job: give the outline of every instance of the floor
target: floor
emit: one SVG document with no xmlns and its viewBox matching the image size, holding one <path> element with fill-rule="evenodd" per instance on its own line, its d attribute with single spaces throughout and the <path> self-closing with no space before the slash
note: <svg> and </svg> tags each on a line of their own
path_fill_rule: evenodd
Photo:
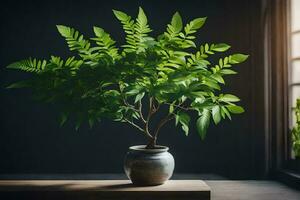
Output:
<svg viewBox="0 0 300 200">
<path fill-rule="evenodd" d="M 278 182 L 272 181 L 241 181 L 219 180 L 221 181 L 213 180 L 204 181 L 211 187 L 211 199 L 214 200 L 300 200 L 300 191 L 290 188 L 285 185 Z"/>
</svg>

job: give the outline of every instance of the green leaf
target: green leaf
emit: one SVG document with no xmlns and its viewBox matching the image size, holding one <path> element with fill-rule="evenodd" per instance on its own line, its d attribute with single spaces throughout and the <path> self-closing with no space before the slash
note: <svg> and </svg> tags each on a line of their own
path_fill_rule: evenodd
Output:
<svg viewBox="0 0 300 200">
<path fill-rule="evenodd" d="M 89 126 L 91 129 L 94 125 L 95 121 L 95 119 L 91 117 L 88 119 Z"/>
<path fill-rule="evenodd" d="M 131 96 L 138 95 L 136 94 L 140 93 L 140 90 L 138 89 L 131 89 L 133 90 L 128 90 L 130 91 L 126 92 L 126 95 Z"/>
<path fill-rule="evenodd" d="M 68 116 L 68 113 L 64 112 L 62 112 L 60 116 L 60 126 L 63 126 L 67 120 Z"/>
<path fill-rule="evenodd" d="M 42 72 L 45 68 L 47 64 L 48 63 L 44 60 L 37 60 L 35 57 L 34 59 L 30 58 L 28 59 L 27 59 L 19 61 L 9 64 L 6 68 L 10 69 L 14 69 L 21 70 L 27 72 L 38 73 Z"/>
<path fill-rule="evenodd" d="M 220 44 L 215 44 L 211 50 L 218 52 L 223 52 L 229 49 L 230 47 L 230 45 L 223 43 L 218 43 Z"/>
<path fill-rule="evenodd" d="M 129 96 L 133 96 L 138 94 L 142 92 L 143 88 L 141 86 L 137 85 L 131 85 L 129 86 L 125 88 L 124 88 L 123 92 L 125 92 L 125 94 Z"/>
<path fill-rule="evenodd" d="M 182 127 L 181 127 L 184 132 L 187 137 L 189 133 L 189 126 L 185 124 L 182 123 Z"/>
<path fill-rule="evenodd" d="M 133 103 L 136 103 L 142 99 L 144 97 L 145 93 L 143 92 L 144 93 L 140 93 L 136 95 L 135 102 Z"/>
<path fill-rule="evenodd" d="M 241 100 L 236 96 L 231 94 L 226 94 L 222 96 L 220 94 L 219 101 L 228 102 L 237 102 Z"/>
<path fill-rule="evenodd" d="M 229 57 L 229 62 L 232 64 L 236 64 L 244 62 L 249 56 L 250 55 L 240 54 L 234 54 Z"/>
<path fill-rule="evenodd" d="M 137 20 L 138 20 L 140 24 L 145 25 L 147 25 L 147 18 L 142 8 L 140 7 L 139 6 L 139 11 Z"/>
<path fill-rule="evenodd" d="M 113 10 L 113 12 L 117 19 L 121 20 L 119 21 L 127 20 L 128 16 L 126 13 L 116 10 Z"/>
<path fill-rule="evenodd" d="M 91 49 L 94 49 L 98 51 L 96 52 L 102 55 L 104 54 L 113 59 L 111 60 L 115 60 L 120 58 L 120 56 L 118 53 L 118 48 L 116 48 L 115 43 L 115 41 L 111 38 L 109 34 L 107 33 L 101 28 L 94 26 L 93 29 L 96 36 L 96 38 L 90 38 L 95 41 L 97 42 L 95 43 L 99 46 Z M 96 58 L 97 60 L 97 56 L 95 56 Z"/>
<path fill-rule="evenodd" d="M 20 82 L 13 83 L 6 87 L 8 89 L 15 89 L 29 87 L 32 85 L 27 81 L 18 81 Z"/>
<path fill-rule="evenodd" d="M 200 117 L 198 119 L 196 123 L 197 130 L 199 135 L 202 140 L 206 137 L 207 130 L 209 126 L 210 122 L 210 115 L 211 115 L 209 110 L 207 109 L 203 109 L 203 110 Z"/>
<path fill-rule="evenodd" d="M 173 15 L 172 19 L 171 24 L 174 29 L 175 34 L 176 33 L 179 33 L 182 29 L 182 19 L 179 13 L 177 12 Z"/>
<path fill-rule="evenodd" d="M 218 83 L 214 81 L 207 80 L 203 83 L 206 85 L 210 87 L 211 88 L 215 89 L 220 90 L 220 87 Z"/>
<path fill-rule="evenodd" d="M 221 116 L 220 107 L 221 106 L 217 105 L 213 107 L 212 110 L 212 114 L 213 120 L 216 125 L 221 121 Z"/>
<path fill-rule="evenodd" d="M 206 17 L 202 18 L 197 18 L 193 20 L 190 22 L 191 28 L 192 29 L 200 29 L 204 24 L 206 20 Z"/>
<path fill-rule="evenodd" d="M 181 127 L 183 131 L 184 131 L 186 136 L 187 136 L 189 132 L 189 128 L 190 116 L 188 114 L 181 111 L 182 112 L 178 112 L 176 115 L 176 126 L 178 123 L 178 121 L 181 125 Z"/>
<path fill-rule="evenodd" d="M 91 60 L 95 58 L 91 53 L 90 51 L 90 47 L 91 45 L 89 41 L 83 38 L 85 37 L 82 35 L 77 31 L 73 28 L 62 25 L 57 25 L 57 28 L 59 32 L 65 39 L 68 45 L 68 46 L 71 51 L 77 50 L 79 54 L 79 56 L 86 60 L 88 59 Z"/>
<path fill-rule="evenodd" d="M 224 106 L 222 106 L 221 109 L 226 115 L 231 121 L 231 116 L 226 107 Z"/>
<path fill-rule="evenodd" d="M 197 91 L 195 92 L 190 92 L 190 95 L 194 98 L 204 99 L 205 97 L 204 96 L 204 92 L 202 91 Z"/>
<path fill-rule="evenodd" d="M 82 123 L 84 118 L 82 117 L 84 117 L 83 114 L 84 113 L 78 113 L 78 114 L 75 126 L 75 130 L 78 131 Z"/>
<path fill-rule="evenodd" d="M 216 81 L 220 83 L 225 84 L 225 82 L 221 75 L 219 74 L 221 73 L 215 73 L 217 74 L 212 74 L 211 77 L 212 78 L 216 80 Z"/>
<path fill-rule="evenodd" d="M 233 105 L 228 105 L 226 106 L 229 111 L 234 114 L 239 114 L 244 112 L 245 111 L 241 106 Z"/>
<path fill-rule="evenodd" d="M 97 37 L 102 37 L 104 33 L 104 30 L 102 28 L 94 26 L 93 29 L 94 32 Z"/>
<path fill-rule="evenodd" d="M 63 37 L 67 37 L 71 34 L 71 30 L 70 27 L 69 27 L 62 25 L 56 25 L 57 28 L 59 32 Z"/>
<path fill-rule="evenodd" d="M 221 72 L 220 73 L 225 75 L 236 74 L 238 73 L 230 69 L 223 69 L 219 71 Z"/>
<path fill-rule="evenodd" d="M 76 122 L 75 129 L 77 131 L 78 131 L 81 124 L 81 122 Z"/>
<path fill-rule="evenodd" d="M 174 106 L 175 105 L 171 104 L 169 106 L 169 113 L 173 113 L 174 111 Z"/>
</svg>

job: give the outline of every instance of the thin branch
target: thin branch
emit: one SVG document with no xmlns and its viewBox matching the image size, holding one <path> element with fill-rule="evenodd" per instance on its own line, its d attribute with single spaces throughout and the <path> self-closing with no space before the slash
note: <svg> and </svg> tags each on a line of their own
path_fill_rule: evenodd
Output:
<svg viewBox="0 0 300 200">
<path fill-rule="evenodd" d="M 123 100 L 124 105 L 127 106 L 140 113 L 140 116 L 143 122 L 146 123 L 146 122 L 143 116 L 142 111 L 142 105 L 140 101 L 139 109 L 136 109 L 134 105 L 129 104 L 124 96 L 123 96 L 122 100 Z M 144 129 L 140 127 L 140 126 L 136 124 L 132 121 L 129 120 L 125 118 L 123 118 L 126 122 L 130 124 L 139 130 L 144 134 L 150 139 L 152 139 L 153 138 L 151 134 Z M 120 91 L 121 92 L 122 92 L 121 88 Z"/>
<path fill-rule="evenodd" d="M 181 104 L 175 105 L 177 104 L 174 104 L 173 105 L 174 107 L 182 109 L 187 111 L 190 110 L 194 110 L 192 108 L 181 106 Z M 164 104 L 172 105 L 172 104 L 168 103 L 166 103 Z"/>
<path fill-rule="evenodd" d="M 131 107 L 133 109 L 137 111 L 137 110 L 134 105 L 132 105 L 128 102 L 127 101 L 125 97 L 125 95 L 122 90 L 120 84 L 119 85 L 119 90 L 122 95 L 122 100 L 125 106 Z"/>
<path fill-rule="evenodd" d="M 156 129 L 154 134 L 154 138 L 157 139 L 158 134 L 160 130 L 165 124 L 173 119 L 174 119 L 175 116 L 173 114 L 171 117 L 171 114 L 168 114 L 167 116 L 160 121 Z"/>
<path fill-rule="evenodd" d="M 124 97 L 123 100 L 124 105 L 129 107 L 136 111 L 137 111 L 139 110 L 135 108 L 135 106 L 128 103 Z"/>
<path fill-rule="evenodd" d="M 155 100 L 153 103 L 153 106 L 156 113 L 157 109 L 158 111 L 160 107 L 160 105 L 158 101 L 156 106 L 155 104 Z"/>
<path fill-rule="evenodd" d="M 149 121 L 151 117 L 153 110 L 153 99 L 154 98 L 150 97 L 149 102 L 149 108 L 147 117 L 145 125 L 145 129 L 144 129 L 147 134 L 151 135 L 149 132 Z"/>
<path fill-rule="evenodd" d="M 125 118 L 123 118 L 124 120 L 136 128 L 144 133 L 145 133 L 144 130 L 145 129 L 143 129 L 139 126 L 133 122 Z"/>
<path fill-rule="evenodd" d="M 147 134 L 153 139 L 153 136 L 150 134 L 149 129 L 149 125 L 150 119 L 154 113 L 155 114 L 158 111 L 159 107 L 158 105 L 155 109 L 153 103 L 154 103 L 153 100 L 154 100 L 153 97 L 150 97 L 149 100 L 149 109 L 148 114 L 146 119 L 145 128 L 146 129 L 144 129 Z"/>
<path fill-rule="evenodd" d="M 143 115 L 142 110 L 142 100 L 139 100 L 139 113 L 141 118 L 144 123 L 146 123 L 146 121 Z"/>
</svg>

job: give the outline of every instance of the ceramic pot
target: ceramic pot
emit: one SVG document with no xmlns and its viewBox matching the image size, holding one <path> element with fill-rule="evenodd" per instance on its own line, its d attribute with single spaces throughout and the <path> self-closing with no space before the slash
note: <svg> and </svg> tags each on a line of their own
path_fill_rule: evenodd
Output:
<svg viewBox="0 0 300 200">
<path fill-rule="evenodd" d="M 169 148 L 164 146 L 158 146 L 154 149 L 145 149 L 145 145 L 134 146 L 130 147 L 125 158 L 124 165 L 124 169 L 126 174 L 133 184 L 138 185 L 146 186 L 155 185 L 160 185 L 167 181 L 171 177 L 173 173 L 174 167 L 175 165 L 173 156 L 168 152 Z"/>
</svg>

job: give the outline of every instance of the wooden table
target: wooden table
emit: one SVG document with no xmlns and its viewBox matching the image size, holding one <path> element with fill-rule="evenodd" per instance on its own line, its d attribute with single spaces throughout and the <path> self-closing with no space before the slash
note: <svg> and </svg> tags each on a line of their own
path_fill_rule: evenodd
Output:
<svg viewBox="0 0 300 200">
<path fill-rule="evenodd" d="M 40 199 L 38 200 L 49 199 L 53 200 L 60 199 L 79 199 L 113 199 L 113 197 L 111 198 L 99 197 L 100 195 L 96 188 L 92 188 L 92 182 L 99 180 L 113 180 L 126 179 L 125 175 L 121 174 L 112 174 L 66 175 L 34 175 L 0 175 L 0 184 L 0 200 L 19 199 Z M 173 178 L 179 180 L 193 179 L 194 180 L 205 180 L 205 182 L 211 189 L 211 199 L 214 200 L 293 200 L 300 200 L 300 191 L 289 187 L 277 181 L 265 180 L 227 180 L 219 176 L 203 174 L 174 174 Z M 75 190 L 76 186 L 75 183 L 83 182 L 80 180 L 87 180 L 87 179 L 91 181 L 82 181 L 86 183 L 85 188 Z M 155 192 L 150 192 L 147 197 L 141 199 L 150 199 L 154 200 L 160 198 L 152 198 Z M 193 191 L 188 192 L 186 200 L 193 199 L 189 196 L 193 196 Z M 176 198 L 168 197 L 171 199 L 181 199 L 176 193 Z M 188 189 L 189 185 L 184 185 L 182 189 Z M 122 193 L 121 197 L 115 199 L 126 199 Z M 142 198 L 132 196 L 131 199 L 140 199 Z M 19 179 L 26 180 L 34 180 L 32 181 L 18 181 Z M 54 181 L 41 181 L 44 180 L 48 180 L 50 179 Z M 15 180 L 18 184 L 12 184 Z M 14 180 L 14 181 L 3 181 L 5 180 Z M 45 185 L 38 184 L 43 182 Z M 50 182 L 55 183 L 57 184 L 49 184 Z"/>
<path fill-rule="evenodd" d="M 42 200 L 46 199 L 57 200 L 61 199 L 68 200 L 77 200 L 82 199 L 86 200 L 103 199 L 107 200 L 111 199 L 134 200 L 158 200 L 162 199 L 167 200 L 167 199 L 178 200 L 210 200 L 210 188 L 204 181 L 198 180 L 169 180 L 166 184 L 158 186 L 142 187 L 137 187 L 133 185 L 127 180 L 47 180 L 8 180 L 6 181 L 0 181 L 0 199 L 37 199 Z"/>
</svg>

